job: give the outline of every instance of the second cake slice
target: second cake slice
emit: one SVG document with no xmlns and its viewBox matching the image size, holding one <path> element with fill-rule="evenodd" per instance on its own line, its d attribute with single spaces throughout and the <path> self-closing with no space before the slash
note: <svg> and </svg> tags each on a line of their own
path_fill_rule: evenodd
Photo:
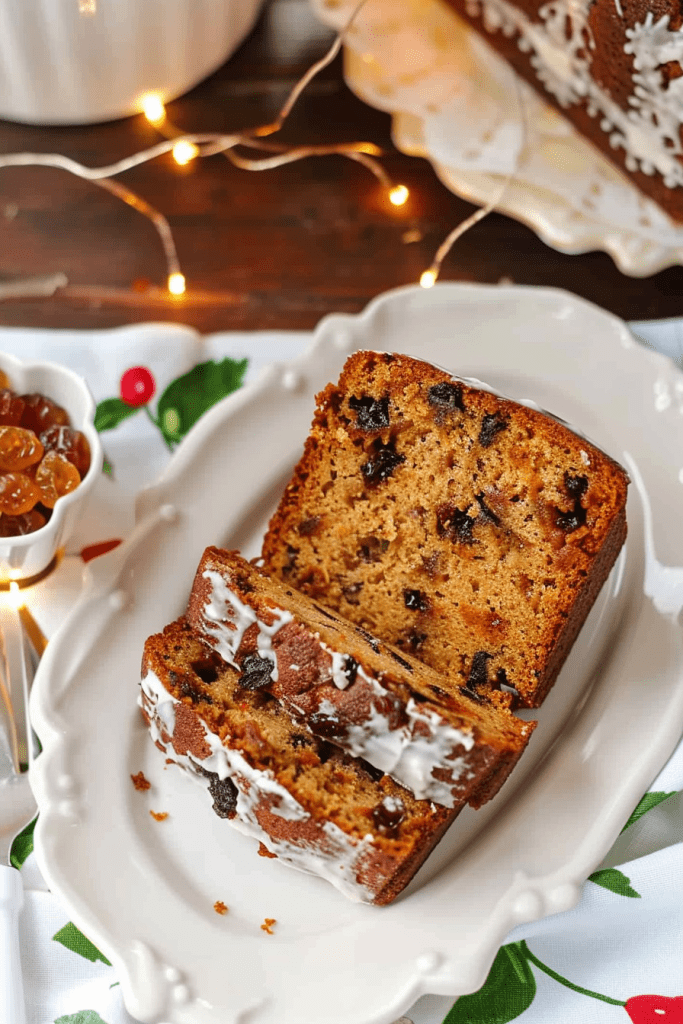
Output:
<svg viewBox="0 0 683 1024">
<path fill-rule="evenodd" d="M 294 719 L 304 720 L 313 733 L 364 759 L 412 790 L 416 797 L 453 807 L 467 800 L 476 808 L 496 794 L 524 750 L 535 725 L 516 718 L 506 705 L 506 697 L 499 693 L 497 704 L 482 700 L 474 692 L 445 693 L 441 675 L 259 570 L 236 553 L 212 547 L 205 551 L 196 575 L 187 612 L 188 621 L 227 663 L 240 670 L 240 684 L 245 691 L 264 690 L 276 697 Z"/>
</svg>

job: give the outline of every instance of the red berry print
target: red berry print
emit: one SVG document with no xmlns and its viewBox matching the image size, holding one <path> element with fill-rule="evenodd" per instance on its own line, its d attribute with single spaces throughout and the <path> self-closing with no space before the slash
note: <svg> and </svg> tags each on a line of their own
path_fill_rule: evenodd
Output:
<svg viewBox="0 0 683 1024">
<path fill-rule="evenodd" d="M 156 387 L 154 377 L 146 367 L 131 367 L 123 374 L 120 383 L 120 398 L 127 404 L 134 407 L 142 406 L 148 403 L 154 395 Z"/>
<path fill-rule="evenodd" d="M 666 997 L 654 995 L 641 995 L 630 998 L 625 1004 L 625 1008 L 633 1024 L 683 1024 L 683 996 L 671 997 Z"/>
</svg>

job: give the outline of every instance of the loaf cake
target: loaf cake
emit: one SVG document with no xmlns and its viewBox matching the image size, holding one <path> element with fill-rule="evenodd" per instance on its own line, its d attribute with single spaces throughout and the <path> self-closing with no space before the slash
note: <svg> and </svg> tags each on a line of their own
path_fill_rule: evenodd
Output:
<svg viewBox="0 0 683 1024">
<path fill-rule="evenodd" d="M 683 8 L 678 0 L 475 0 L 445 0 L 474 28 L 529 82 L 635 183 L 640 190 L 658 203 L 675 221 L 683 222 Z"/>
<path fill-rule="evenodd" d="M 508 400 L 418 359 L 385 353 L 357 352 L 348 359 L 337 385 L 330 384 L 318 397 L 314 421 L 302 456 L 269 527 L 262 549 L 264 570 L 327 605 L 366 630 L 425 662 L 444 676 L 444 690 L 489 698 L 497 690 L 513 689 L 522 705 L 539 706 L 555 679 L 626 537 L 627 476 L 621 467 L 599 449 L 544 412 Z"/>
<path fill-rule="evenodd" d="M 415 795 L 451 807 L 468 800 L 476 808 L 495 795 L 524 750 L 535 724 L 517 719 L 506 706 L 495 708 L 458 691 L 449 695 L 444 690 L 439 674 L 302 594 L 272 578 L 234 552 L 207 548 L 198 567 L 186 615 L 194 630 L 240 673 L 239 682 L 244 689 L 266 691 L 276 697 L 293 718 L 304 721 L 313 733 L 366 760 L 412 790 Z"/>
<path fill-rule="evenodd" d="M 463 806 L 448 809 L 416 798 L 387 775 L 342 752 L 339 748 L 313 736 L 304 724 L 295 724 L 279 702 L 263 689 L 249 690 L 240 685 L 240 672 L 226 663 L 181 619 L 147 640 L 143 654 L 140 705 L 154 741 L 167 758 L 193 774 L 207 789 L 216 813 L 262 844 L 258 852 L 325 878 L 351 899 L 381 905 L 391 902 L 407 884 Z"/>
</svg>

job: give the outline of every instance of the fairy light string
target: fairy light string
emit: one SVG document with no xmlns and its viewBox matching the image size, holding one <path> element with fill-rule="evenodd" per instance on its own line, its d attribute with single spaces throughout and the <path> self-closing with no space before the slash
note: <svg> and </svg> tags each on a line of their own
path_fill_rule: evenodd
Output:
<svg viewBox="0 0 683 1024">
<path fill-rule="evenodd" d="M 126 171 L 151 161 L 170 152 L 179 165 L 187 164 L 196 158 L 222 154 L 237 168 L 255 172 L 272 169 L 307 158 L 337 155 L 353 160 L 371 172 L 388 192 L 391 203 L 401 205 L 408 200 L 408 189 L 402 185 L 395 185 L 376 159 L 383 153 L 372 143 L 361 142 L 314 146 L 282 146 L 261 141 L 281 129 L 302 93 L 315 76 L 332 62 L 342 47 L 344 36 L 367 0 L 360 1 L 324 56 L 312 65 L 293 87 L 275 120 L 245 131 L 229 134 L 204 133 L 186 134 L 181 132 L 169 121 L 163 101 L 157 94 L 148 94 L 141 99 L 142 110 L 149 123 L 166 136 L 165 140 L 136 154 L 103 167 L 91 168 L 60 154 L 17 153 L 0 156 L 0 168 L 16 166 L 40 166 L 60 169 L 98 185 L 146 217 L 153 225 L 161 241 L 167 265 L 167 290 L 173 297 L 184 294 L 186 286 L 169 222 L 163 214 L 135 192 L 113 179 Z M 90 15 L 97 13 L 95 0 L 79 0 L 79 12 Z M 269 150 L 269 155 L 255 158 L 236 153 L 236 147 L 254 150 Z"/>
<path fill-rule="evenodd" d="M 399 208 L 408 201 L 410 194 L 406 185 L 393 182 L 379 161 L 384 154 L 381 148 L 370 142 L 357 142 L 322 145 L 289 146 L 276 143 L 270 137 L 280 131 L 306 87 L 340 52 L 345 36 L 368 0 L 360 0 L 322 58 L 315 62 L 294 85 L 275 119 L 261 126 L 235 133 L 184 133 L 171 122 L 161 97 L 153 92 L 144 96 L 140 100 L 144 116 L 165 138 L 156 144 L 122 159 L 101 167 L 88 167 L 64 155 L 52 154 L 19 153 L 0 155 L 0 167 L 39 166 L 59 169 L 90 182 L 107 191 L 147 218 L 155 228 L 163 248 L 167 270 L 166 287 L 168 295 L 178 297 L 186 293 L 186 280 L 181 268 L 171 227 L 166 217 L 150 203 L 122 183 L 112 180 L 127 171 L 150 162 L 170 153 L 180 167 L 199 159 L 221 154 L 239 169 L 254 172 L 266 171 L 305 159 L 338 155 L 358 163 L 374 175 L 386 192 L 391 204 Z M 526 145 L 527 131 L 524 103 L 518 79 L 513 77 L 522 132 L 522 142 L 512 168 L 491 200 L 455 227 L 439 246 L 430 266 L 421 274 L 420 283 L 426 289 L 436 284 L 444 260 L 457 240 L 466 232 L 500 205 L 518 170 L 521 154 Z M 97 14 L 96 0 L 78 0 L 80 13 L 87 16 Z M 237 149 L 268 154 L 257 157 L 245 155 Z M 0 301 L 4 294 L 0 286 Z"/>
<path fill-rule="evenodd" d="M 520 167 L 522 157 L 528 141 L 528 124 L 524 99 L 520 82 L 516 74 L 511 72 L 521 133 L 520 144 L 515 155 L 512 168 L 504 178 L 500 187 L 486 204 L 453 228 L 440 245 L 429 268 L 422 273 L 419 283 L 425 289 L 433 287 L 437 280 L 444 260 L 458 239 L 497 208 L 503 201 Z"/>
</svg>

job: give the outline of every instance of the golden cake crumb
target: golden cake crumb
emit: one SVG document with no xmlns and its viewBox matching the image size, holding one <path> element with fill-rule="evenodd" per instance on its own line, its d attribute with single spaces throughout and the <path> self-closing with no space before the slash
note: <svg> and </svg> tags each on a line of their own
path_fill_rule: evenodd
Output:
<svg viewBox="0 0 683 1024">
<path fill-rule="evenodd" d="M 221 915 L 225 915 L 228 911 L 227 905 L 222 901 L 219 900 L 214 903 L 213 908 L 217 914 Z"/>
<path fill-rule="evenodd" d="M 144 791 L 151 788 L 151 784 L 142 771 L 130 776 L 134 786 L 137 791 Z"/>
<path fill-rule="evenodd" d="M 270 935 L 274 934 L 272 930 L 272 926 L 276 923 L 276 919 L 265 918 L 264 923 L 260 926 L 263 931 Z"/>
<path fill-rule="evenodd" d="M 165 820 L 168 816 L 168 812 L 155 812 L 150 809 L 150 814 L 155 821 L 161 821 Z"/>
<path fill-rule="evenodd" d="M 259 842 L 258 853 L 259 856 L 269 858 L 273 858 L 277 859 L 277 854 L 272 852 L 261 842 Z"/>
</svg>

